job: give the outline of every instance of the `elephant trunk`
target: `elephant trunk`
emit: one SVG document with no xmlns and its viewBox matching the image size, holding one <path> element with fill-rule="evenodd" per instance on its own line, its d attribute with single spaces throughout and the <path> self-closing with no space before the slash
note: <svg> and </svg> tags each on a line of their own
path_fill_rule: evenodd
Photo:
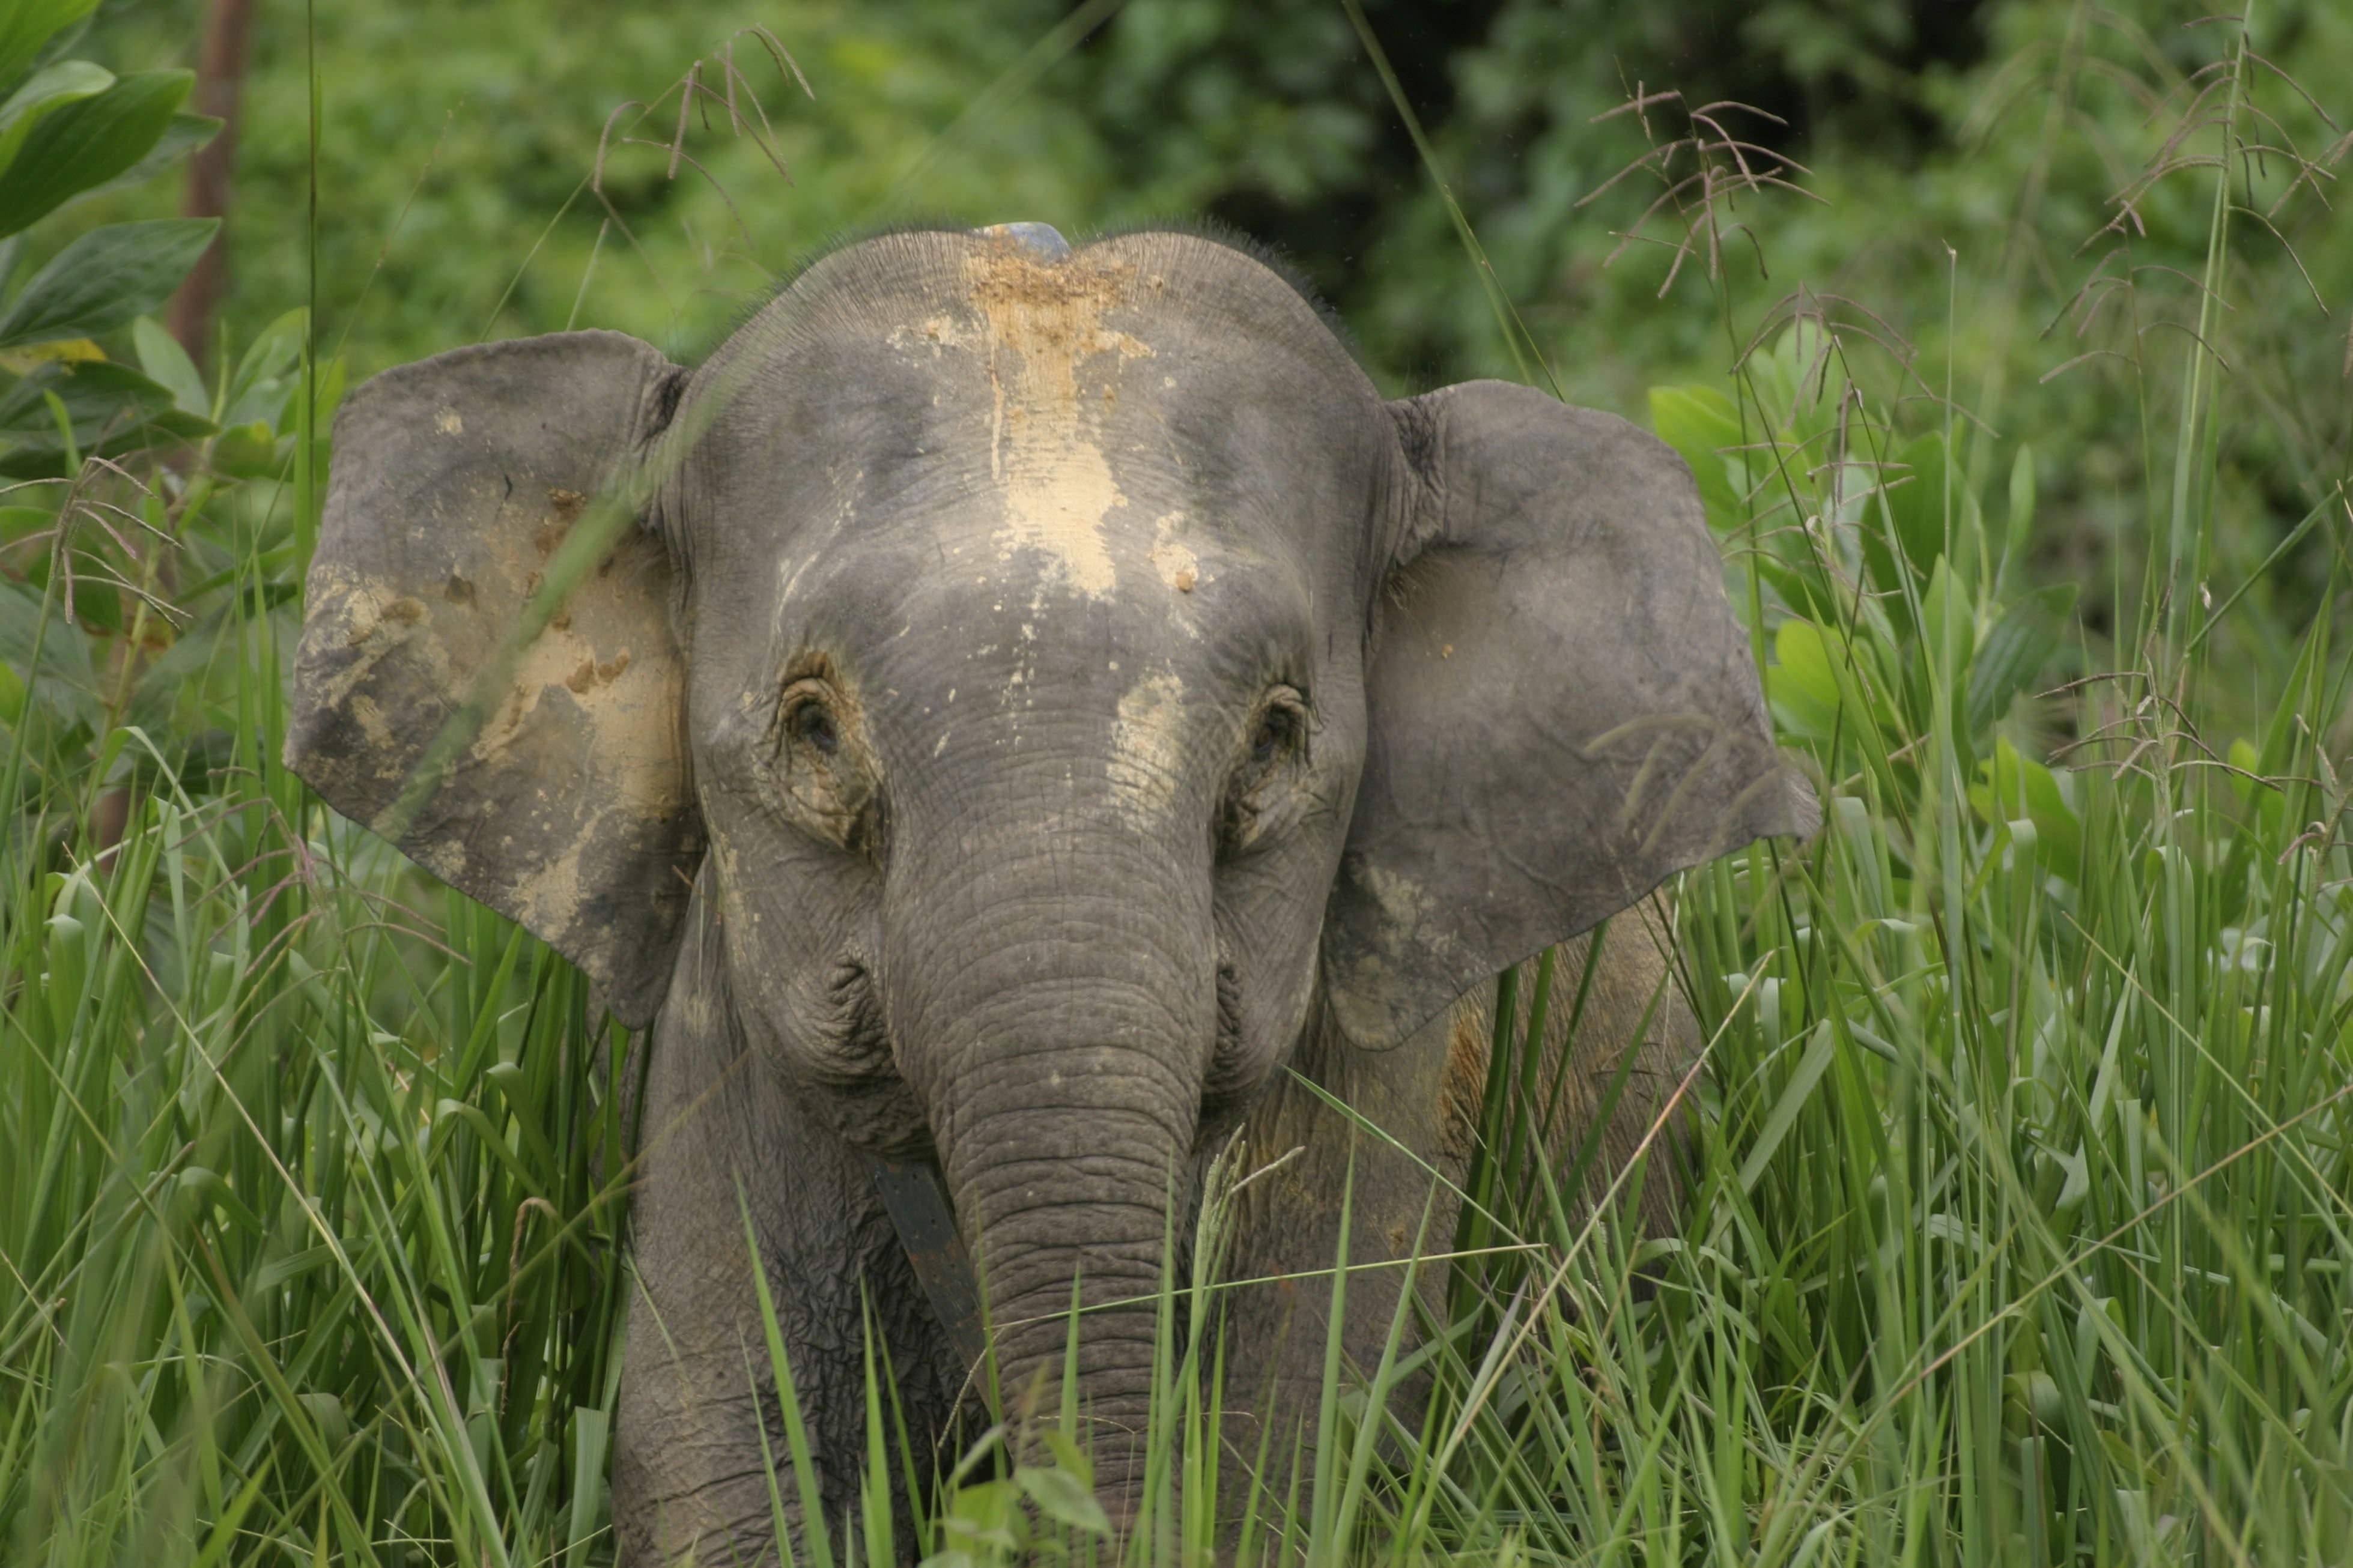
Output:
<svg viewBox="0 0 2353 1568">
<path fill-rule="evenodd" d="M 1090 847 L 1063 840 L 988 866 L 965 865 L 955 894 L 910 900 L 891 963 L 892 1025 L 903 1071 L 926 1104 L 959 1226 L 974 1256 L 991 1321 L 999 1386 L 1008 1397 L 1061 1376 L 1075 1286 L 1080 1302 L 1077 1398 L 1091 1425 L 1101 1491 L 1118 1512 L 1141 1474 L 1139 1446 L 1152 1389 L 1157 1292 L 1173 1216 L 1185 1215 L 1204 1075 L 1215 1044 L 1215 951 L 1205 873 L 1188 887 L 1187 867 L 1162 847 L 1106 834 Z"/>
<path fill-rule="evenodd" d="M 1141 1420 L 1151 1389 L 1156 1298 L 1174 1200 L 1182 1198 L 1192 1130 L 1184 1088 L 1131 1047 L 1057 1043 L 1048 1047 L 1008 1047 L 1038 1077 L 1035 1085 L 995 1084 L 968 1092 L 968 1121 L 947 1144 L 944 1164 L 960 1226 L 972 1239 L 995 1336 L 1000 1382 L 1008 1394 L 1026 1388 L 1041 1368 L 1056 1379 L 1066 1352 L 1074 1288 L 1082 1310 L 1078 1328 L 1082 1400 L 1098 1421 Z"/>
</svg>

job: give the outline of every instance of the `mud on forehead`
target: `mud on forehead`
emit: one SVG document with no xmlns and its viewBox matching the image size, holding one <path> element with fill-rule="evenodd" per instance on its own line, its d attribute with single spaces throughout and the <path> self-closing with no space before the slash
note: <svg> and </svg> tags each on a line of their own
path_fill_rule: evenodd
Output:
<svg viewBox="0 0 2353 1568">
<path fill-rule="evenodd" d="M 1249 257 L 1192 236 L 1122 236 L 1053 262 L 974 235 L 921 233 L 885 237 L 824 259 L 744 329 L 697 376 L 697 395 L 725 397 L 702 451 L 717 527 L 740 538 L 853 524 L 862 531 L 944 507 L 997 505 L 1064 554 L 1062 569 L 1075 586 L 1104 587 L 1104 563 L 1084 532 L 1145 526 L 1179 506 L 1198 528 L 1248 528 L 1268 550 L 1345 517 L 1355 521 L 1378 397 L 1335 337 L 1287 283 Z"/>
<path fill-rule="evenodd" d="M 875 237 L 818 258 L 712 353 L 706 371 L 741 354 L 767 355 L 828 336 L 851 339 L 886 332 L 934 308 L 961 304 L 1049 303 L 1064 297 L 1227 337 L 1254 341 L 1315 365 L 1318 373 L 1376 397 L 1372 385 L 1318 309 L 1290 280 L 1245 251 L 1195 234 L 1158 231 L 1117 235 L 1088 243 L 1061 258 L 1044 258 L 1008 240 L 968 231 L 913 230 Z"/>
</svg>

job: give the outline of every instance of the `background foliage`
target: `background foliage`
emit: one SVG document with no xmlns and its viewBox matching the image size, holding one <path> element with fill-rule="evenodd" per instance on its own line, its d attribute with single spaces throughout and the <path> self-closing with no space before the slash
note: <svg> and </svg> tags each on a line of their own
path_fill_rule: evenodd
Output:
<svg viewBox="0 0 2353 1568">
<path fill-rule="evenodd" d="M 596 322 L 691 355 L 797 260 L 849 232 L 908 217 L 1050 221 L 1073 232 L 1204 215 L 1277 247 L 1333 303 L 1390 390 L 1515 371 L 1503 331 L 1465 266 L 1448 215 L 1342 7 L 1194 0 L 821 3 L 523 7 L 425 1 L 319 8 L 318 310 L 356 375 L 459 342 Z M 1593 0 L 1373 1 L 1365 8 L 1506 292 L 1570 396 L 1629 409 L 1653 382 L 1722 372 L 1725 321 L 1689 275 L 1660 299 L 1661 268 L 1641 251 L 1606 266 L 1658 188 L 1608 181 L 1651 144 L 1632 115 L 1598 122 L 1639 88 L 1766 111 L 1722 116 L 1764 158 L 1799 159 L 1818 201 L 1746 202 L 1724 274 L 1737 315 L 1800 288 L 1865 303 L 1993 429 L 2036 435 L 2045 569 L 2090 584 L 2135 565 L 2119 496 L 2136 471 L 2143 346 L 2179 348 L 2178 334 L 2104 310 L 2081 339 L 2065 309 L 2120 237 L 2104 226 L 2173 127 L 2167 98 L 2222 53 L 2221 31 L 2162 0 L 2095 6 L 2017 0 L 1688 0 L 1634 7 Z M 2251 344 L 2238 384 L 2266 416 L 2227 433 L 2221 458 L 2223 565 L 2251 568 L 2345 468 L 2343 300 L 2353 296 L 2353 247 L 2318 201 L 2295 204 L 2274 234 L 2242 216 L 2234 325 Z M 309 205 L 307 43 L 292 0 L 264 4 L 240 157 L 232 337 L 241 342 L 307 294 L 301 232 Z M 2348 116 L 2330 89 L 2353 55 L 2353 14 L 2327 0 L 2264 4 L 2254 107 L 2314 157 L 2335 144 Z M 2179 324 L 2196 314 L 2195 274 L 2208 232 L 2200 197 L 2171 181 L 2147 193 L 2126 225 L 2142 311 Z M 750 37 L 733 37 L 737 103 L 768 106 L 768 151 L 729 129 L 723 103 L 699 96 L 673 172 L 680 94 L 638 117 L 692 63 L 724 95 L 721 53 L 736 28 L 757 25 L 792 51 L 808 94 Z M 194 6 L 122 0 L 90 42 L 120 68 L 185 62 Z M 2307 545 L 2258 590 L 2291 626 L 2309 614 L 2324 552 Z M 168 211 L 168 182 L 119 199 L 122 211 Z M 2112 630 L 2115 605 L 2087 592 L 2089 626 Z M 2092 349 L 2102 355 L 2046 384 L 2053 364 Z M 1669 106 L 1647 128 L 1673 135 Z"/>
<path fill-rule="evenodd" d="M 218 347 L 198 364 L 146 320 L 188 258 L 174 180 L 113 153 L 41 161 L 91 194 L 44 205 L 0 162 L 0 218 L 17 213 L 0 337 L 44 295 L 98 304 L 0 344 L 0 472 L 38 483 L 0 498 L 0 1548 L 13 1563 L 601 1561 L 625 1152 L 584 991 L 566 965 L 320 811 L 277 763 L 283 682 L 335 396 L 348 379 L 463 342 L 581 324 L 622 328 L 691 356 L 812 249 L 868 225 L 923 216 L 1092 228 L 1203 215 L 1272 244 L 1332 302 L 1388 390 L 1501 374 L 1647 420 L 1694 464 L 1784 733 L 1822 781 L 1828 827 L 1803 854 L 1756 850 L 1688 880 L 1683 973 L 1713 1042 L 1686 1233 L 1644 1247 L 1566 1211 L 1524 1160 L 1525 1107 L 1487 1108 L 1496 1263 L 1462 1269 L 1431 1423 L 1383 1435 L 1337 1384 L 1316 1419 L 1351 1462 L 1288 1517 L 1309 1553 L 1577 1561 L 2336 1563 L 2353 1530 L 2353 1247 L 2345 606 L 2353 246 L 2338 193 L 2353 119 L 2353 16 L 2330 0 L 2260 0 L 2242 28 L 2186 0 L 1364 2 L 1273 6 L 1224 0 L 509 6 L 264 3 L 240 145 L 230 298 Z M 68 30 L 54 59 L 0 54 L 0 78 L 77 61 L 47 114 L 107 100 L 166 158 L 203 132 L 178 111 L 197 7 L 152 0 L 17 0 Z M 1065 1458 L 1048 1469 L 965 1472 L 924 1550 L 1003 1560 L 1037 1531 L 1092 1539 Z M 1576 981 L 1533 965 L 1508 982 L 1502 1052 Z M 1200 1461 L 1200 1410 L 1170 1415 L 1167 1474 Z M 1170 1561 L 1206 1538 L 1189 1511 L 1144 1549 Z"/>
</svg>

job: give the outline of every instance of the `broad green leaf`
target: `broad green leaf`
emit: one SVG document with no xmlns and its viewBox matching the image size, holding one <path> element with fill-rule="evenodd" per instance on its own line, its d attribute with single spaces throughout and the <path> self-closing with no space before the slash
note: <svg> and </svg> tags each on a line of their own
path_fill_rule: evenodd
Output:
<svg viewBox="0 0 2353 1568">
<path fill-rule="evenodd" d="M 80 451 L 111 454 L 152 444 L 158 438 L 188 439 L 212 433 L 210 422 L 177 409 L 171 391 L 125 364 L 102 362 L 78 365 L 53 364 L 17 383 L 0 397 L 0 473 L 20 478 L 55 473 L 61 468 L 66 454 L 47 399 L 53 395 L 64 405 Z"/>
<path fill-rule="evenodd" d="M 87 634 L 79 627 L 67 623 L 56 604 L 49 605 L 46 627 L 42 626 L 43 595 L 37 588 L 0 580 L 0 657 L 30 689 L 35 701 L 64 724 L 96 721 L 103 709 Z M 38 668 L 32 668 L 37 642 L 39 653 Z"/>
<path fill-rule="evenodd" d="M 58 32 L 84 17 L 96 8 L 97 0 L 11 0 L 0 8 L 0 85 L 9 82 L 38 58 L 44 45 Z"/>
<path fill-rule="evenodd" d="M 307 323 L 307 310 L 298 306 L 272 321 L 249 344 L 230 381 L 223 422 L 234 424 L 273 419 L 281 410 L 286 394 L 274 384 L 299 362 Z"/>
<path fill-rule="evenodd" d="M 116 79 L 111 72 L 86 60 L 62 61 L 37 71 L 0 103 L 0 170 L 10 169 L 44 120 L 56 112 L 104 92 Z"/>
<path fill-rule="evenodd" d="M 40 110 L 58 100 L 81 98 L 101 91 L 115 79 L 112 73 L 92 62 L 81 60 L 60 60 L 35 70 L 0 98 L 0 132 L 16 132 Z"/>
<path fill-rule="evenodd" d="M 1094 1484 L 1094 1470 L 1091 1456 L 1079 1444 L 1067 1430 L 1049 1426 L 1039 1434 L 1059 1467 L 1076 1478 L 1082 1487 L 1092 1490 Z"/>
<path fill-rule="evenodd" d="M 180 110 L 174 113 L 160 138 L 136 163 L 112 178 L 89 188 L 83 195 L 91 195 L 143 182 L 180 160 L 191 151 L 209 142 L 224 124 L 218 118 Z"/>
<path fill-rule="evenodd" d="M 213 447 L 212 464 L 216 469 L 234 478 L 276 478 L 286 464 L 280 455 L 279 438 L 269 426 L 258 420 L 225 427 L 220 432 Z"/>
<path fill-rule="evenodd" d="M 1824 416 L 1835 413 L 1836 400 L 1825 395 L 1841 377 L 1828 357 L 1831 346 L 1820 322 L 1801 315 L 1788 323 L 1766 353 L 1752 356 L 1746 363 L 1760 403 L 1785 436 L 1795 436 L 1801 443 L 1820 431 Z"/>
<path fill-rule="evenodd" d="M 2015 457 L 2008 483 L 2008 514 L 2004 529 L 2002 558 L 1998 584 L 2010 583 L 2018 569 L 2031 533 L 2036 507 L 2036 480 L 2033 451 L 2030 445 L 2021 444 Z"/>
<path fill-rule="evenodd" d="M 19 231 L 78 195 L 102 184 L 137 165 L 164 135 L 193 82 L 192 72 L 153 71 L 121 76 L 102 91 L 57 108 L 36 125 L 13 161 L 0 166 L 0 235 Z"/>
<path fill-rule="evenodd" d="M 2233 772 L 2225 774 L 2226 781 L 2235 797 L 2243 805 L 2251 798 L 2255 784 L 2244 774 L 2260 771 L 2261 756 L 2253 744 L 2242 737 L 2232 741 L 2227 752 L 2227 760 Z"/>
<path fill-rule="evenodd" d="M 340 1449 L 349 1441 L 350 1419 L 342 1400 L 331 1392 L 317 1391 L 301 1394 L 296 1396 L 317 1424 L 323 1440 L 333 1448 Z"/>
<path fill-rule="evenodd" d="M 1834 653 L 1830 637 L 1810 622 L 1794 617 L 1782 623 L 1775 637 L 1776 661 L 1765 673 L 1765 683 L 1775 715 L 1784 731 L 1810 739 L 1828 741 L 1834 731 L 1840 703 L 1837 679 L 1830 664 Z"/>
<path fill-rule="evenodd" d="M 2046 868 L 2073 881 L 2080 873 L 2084 825 L 2065 799 L 2051 769 L 2019 754 L 2007 739 L 1996 739 L 1993 756 L 1978 764 L 1978 784 L 1970 790 L 1972 804 L 1989 822 L 2026 818 L 2034 824 L 2036 834 L 2035 853 Z"/>
<path fill-rule="evenodd" d="M 953 1551 L 970 1552 L 976 1549 L 999 1553 L 1018 1552 L 1029 1541 L 1028 1522 L 1018 1506 L 1019 1491 L 1012 1482 L 995 1479 L 958 1488 L 938 1526 Z"/>
<path fill-rule="evenodd" d="M 1970 734 L 1980 735 L 2006 714 L 2014 697 L 2038 678 L 2058 650 L 2078 594 L 2074 584 L 2054 584 L 2030 594 L 2010 606 L 1980 644 L 1970 668 L 1965 719 Z"/>
<path fill-rule="evenodd" d="M 185 278 L 219 226 L 217 218 L 153 220 L 114 225 L 83 235 L 62 250 L 26 286 L 0 318 L 0 349 L 58 339 L 94 336 L 157 309 Z"/>
<path fill-rule="evenodd" d="M 1099 1536 L 1109 1535 L 1109 1520 L 1096 1499 L 1073 1473 L 1062 1468 L 1018 1467 L 1015 1479 L 1019 1487 L 1045 1517 L 1063 1525 Z"/>
<path fill-rule="evenodd" d="M 1908 442 L 1895 456 L 1896 466 L 1883 474 L 1887 516 L 1894 528 L 1895 542 L 1913 569 L 1926 579 L 1946 548 L 1946 453 L 1942 434 L 1931 434 Z M 1889 582 L 1880 585 L 1894 588 L 1899 585 Z"/>
<path fill-rule="evenodd" d="M 573 1561 L 585 1560 L 581 1549 L 596 1530 L 598 1513 L 606 1503 L 606 1463 L 611 1431 L 611 1412 L 591 1406 L 580 1406 L 573 1411 L 574 1440 L 573 1491 L 566 1530 L 567 1550 L 573 1553 Z"/>
<path fill-rule="evenodd" d="M 200 696 L 207 676 L 222 660 L 223 638 L 233 619 L 226 612 L 215 610 L 186 628 L 141 673 L 124 716 L 125 724 L 160 732 L 168 726 L 175 710 L 194 692 Z"/>
<path fill-rule="evenodd" d="M 1726 453 L 1741 445 L 1742 434 L 1737 407 L 1730 397 L 1716 388 L 1701 386 L 1652 387 L 1648 397 L 1654 432 L 1683 458 L 1694 474 L 1711 527 L 1721 533 L 1741 527 L 1747 520 L 1747 510 L 1734 481 Z"/>
<path fill-rule="evenodd" d="M 315 378 L 315 427 L 322 435 L 332 427 L 332 419 L 345 390 L 347 365 L 340 355 L 317 363 Z M 275 416 L 275 428 L 282 434 L 292 434 L 298 427 L 298 405 L 302 392 L 299 376 L 290 379 L 284 402 Z"/>
<path fill-rule="evenodd" d="M 170 391 L 130 366 L 108 361 L 81 363 L 60 363 L 45 366 L 0 395 L 0 433 L 44 434 L 52 432 L 52 416 L 45 400 L 53 393 L 63 404 L 77 431 L 101 432 L 105 422 L 118 413 L 132 423 L 145 419 L 173 407 Z"/>
<path fill-rule="evenodd" d="M 182 411 L 203 418 L 210 416 L 210 400 L 198 370 L 182 345 L 151 318 L 142 316 L 132 322 L 133 345 L 142 370 L 153 381 L 170 390 L 176 405 Z"/>
</svg>

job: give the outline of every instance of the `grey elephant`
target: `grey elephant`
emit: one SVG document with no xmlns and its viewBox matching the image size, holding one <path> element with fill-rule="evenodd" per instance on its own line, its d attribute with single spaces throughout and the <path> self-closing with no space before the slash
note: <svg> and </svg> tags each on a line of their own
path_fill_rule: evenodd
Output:
<svg viewBox="0 0 2353 1568">
<path fill-rule="evenodd" d="M 376 376 L 345 403 L 298 662 L 288 759 L 329 803 L 577 962 L 621 1021 L 650 1034 L 613 1506 L 625 1562 L 770 1560 L 774 1523 L 761 1434 L 776 1426 L 746 1215 L 814 1442 L 817 1491 L 836 1521 L 858 1497 L 868 1300 L 914 1432 L 941 1432 L 967 1384 L 968 1331 L 935 1264 L 960 1238 L 987 1310 L 999 1387 L 1060 1375 L 1073 1289 L 1088 1307 L 1075 1362 L 1106 1501 L 1130 1503 L 1155 1340 L 1153 1297 L 1169 1234 L 1188 1235 L 1205 1163 L 1235 1133 L 1284 1166 L 1244 1192 L 1227 1274 L 1244 1279 L 1330 1268 L 1353 1159 L 1352 1261 L 1401 1257 L 1467 1160 L 1487 1063 L 1482 1002 L 1497 972 L 1634 907 L 1676 870 L 1812 822 L 1812 795 L 1778 757 L 1690 475 L 1663 445 L 1620 420 L 1492 381 L 1386 402 L 1303 294 L 1244 249 L 1190 233 L 1121 233 L 1072 249 L 1049 228 L 884 234 L 823 256 L 692 370 L 624 335 L 589 331 L 460 349 Z M 1567 1075 L 1573 1102 L 1637 1056 L 1602 1146 L 1621 1162 L 1658 1119 L 1694 1045 L 1655 913 L 1607 941 Z M 1234 1418 L 1287 1420 L 1320 1379 L 1324 1292 L 1313 1282 L 1222 1297 Z M 600 493 L 636 514 L 519 658 L 499 651 Z M 1359 1275 L 1344 1333 L 1367 1357 L 1387 1330 L 1401 1270 Z M 944 1194 L 955 1234 L 916 1244 L 924 1194 Z M 1395 1137 L 1359 1140 L 1326 1093 Z M 1663 1169 L 1644 1185 L 1653 1220 L 1668 1212 Z"/>
</svg>

